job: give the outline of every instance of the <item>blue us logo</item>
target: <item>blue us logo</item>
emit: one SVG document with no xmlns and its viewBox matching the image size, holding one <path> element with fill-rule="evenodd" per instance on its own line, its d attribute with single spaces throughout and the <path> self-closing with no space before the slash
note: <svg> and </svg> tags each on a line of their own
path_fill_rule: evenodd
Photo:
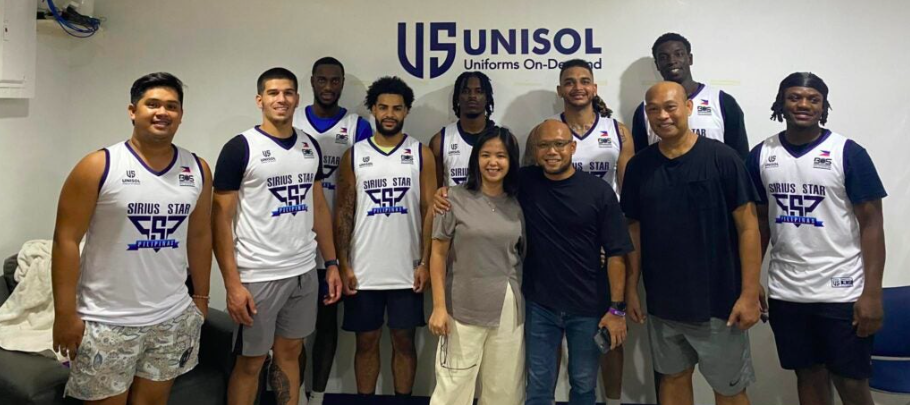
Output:
<svg viewBox="0 0 910 405">
<path fill-rule="evenodd" d="M 408 212 L 407 208 L 398 205 L 407 193 L 410 187 L 402 186 L 404 187 L 390 187 L 370 189 L 364 191 L 377 206 L 369 210 L 367 216 L 382 215 L 389 216 L 396 213 L 407 214 Z"/>
<path fill-rule="evenodd" d="M 539 60 L 513 58 L 502 61 L 491 61 L 481 57 L 486 55 L 499 56 L 531 55 L 542 56 L 550 54 L 551 50 L 563 55 L 570 55 L 581 51 L 588 55 L 601 54 L 603 50 L 593 43 L 593 28 L 586 28 L 581 31 L 568 27 L 553 31 L 547 28 L 465 29 L 459 32 L 455 22 L 432 22 L 428 23 L 429 41 L 425 39 L 427 23 L 419 22 L 414 24 L 413 50 L 413 60 L 408 55 L 408 23 L 398 22 L 398 45 L 397 52 L 400 63 L 407 73 L 418 78 L 436 78 L 447 72 L 454 63 L 457 52 L 462 51 L 469 57 L 480 57 L 476 60 L 465 60 L 465 69 L 522 69 L 559 68 L 557 59 L 548 59 L 545 63 Z M 429 57 L 429 69 L 425 69 L 427 47 L 429 52 L 441 55 Z M 481 65 L 473 64 L 479 60 Z"/>
<path fill-rule="evenodd" d="M 431 22 L 430 27 L 430 43 L 429 47 L 431 52 L 445 52 L 445 58 L 441 58 L 434 56 L 430 58 L 430 78 L 437 78 L 450 69 L 454 62 L 457 46 L 453 43 L 440 43 L 440 33 L 446 33 L 447 37 L 455 37 L 456 24 L 452 22 Z M 425 78 L 424 61 L 424 23 L 420 22 L 416 23 L 414 64 L 409 59 L 407 53 L 407 24 L 402 22 L 398 24 L 398 58 L 403 68 L 410 74 L 419 78 Z"/>
<path fill-rule="evenodd" d="M 163 248 L 170 248 L 175 249 L 179 247 L 179 243 L 176 239 L 172 239 L 171 235 L 177 230 L 187 217 L 186 215 L 135 215 L 127 217 L 138 231 L 145 239 L 141 239 L 132 244 L 128 244 L 128 251 L 136 251 L 142 249 L 152 249 L 156 252 Z"/>
<path fill-rule="evenodd" d="M 308 211 L 308 205 L 305 203 L 308 192 L 311 188 L 312 184 L 307 183 L 303 184 L 296 184 L 269 188 L 269 191 L 284 205 L 273 211 L 272 212 L 272 217 L 277 217 L 284 214 L 290 214 L 295 217 L 297 212 L 304 212 Z"/>
<path fill-rule="evenodd" d="M 819 205 L 824 200 L 824 196 L 793 194 L 772 194 L 778 206 L 782 210 L 782 214 L 775 219 L 775 223 L 791 223 L 798 227 L 801 225 L 812 225 L 816 227 L 824 227 L 823 222 L 814 217 L 809 216 Z"/>
</svg>

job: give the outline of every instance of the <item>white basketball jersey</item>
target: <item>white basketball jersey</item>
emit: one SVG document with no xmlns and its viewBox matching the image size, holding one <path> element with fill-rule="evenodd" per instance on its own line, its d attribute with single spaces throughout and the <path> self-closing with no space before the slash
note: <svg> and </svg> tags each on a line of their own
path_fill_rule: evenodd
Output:
<svg viewBox="0 0 910 405">
<path fill-rule="evenodd" d="M 445 186 L 452 187 L 463 183 L 467 180 L 470 156 L 472 152 L 473 146 L 466 141 L 459 129 L 458 122 L 454 122 L 441 129 L 440 149 L 443 156 L 443 167 L 438 170 L 444 170 Z"/>
<path fill-rule="evenodd" d="M 589 173 L 604 179 L 614 190 L 618 194 L 616 178 L 616 168 L 622 146 L 621 139 L 619 135 L 619 123 L 615 119 L 602 117 L 598 113 L 594 123 L 587 133 L 581 135 L 573 133 L 573 137 L 576 142 L 576 151 L 572 158 L 575 169 Z M 552 116 L 550 119 L 566 122 L 563 114 Z"/>
<path fill-rule="evenodd" d="M 859 226 L 845 187 L 844 156 L 845 137 L 828 131 L 817 145 L 800 156 L 794 156 L 781 141 L 782 133 L 768 138 L 762 145 L 759 163 L 761 178 L 768 197 L 769 225 L 771 232 L 771 246 L 769 270 L 770 297 L 777 299 L 796 302 L 853 302 L 862 294 L 864 281 Z"/>
<path fill-rule="evenodd" d="M 258 282 L 283 279 L 303 274 L 315 268 L 316 247 L 314 226 L 314 213 L 312 189 L 319 166 L 320 153 L 316 140 L 295 128 L 296 141 L 288 150 L 277 140 L 255 127 L 242 134 L 248 145 L 249 157 L 239 191 L 239 202 L 234 224 L 235 249 L 237 265 L 242 282 Z"/>
<path fill-rule="evenodd" d="M 203 187 L 204 173 L 197 157 L 184 149 L 174 146 L 174 158 L 170 165 L 161 172 L 155 172 L 144 163 L 126 141 L 106 148 L 106 167 L 103 175 L 96 205 L 85 238 L 78 292 L 77 311 L 83 320 L 126 326 L 143 326 L 161 323 L 180 314 L 191 302 L 185 283 L 188 276 L 186 243 L 189 220 Z"/>
<path fill-rule="evenodd" d="M 324 178 L 322 184 L 325 198 L 329 207 L 330 212 L 334 213 L 334 205 L 337 176 L 337 170 L 344 152 L 354 144 L 356 140 L 357 123 L 360 118 L 357 114 L 349 111 L 332 127 L 323 132 L 318 132 L 305 112 L 305 108 L 298 108 L 295 113 L 294 120 L 294 125 L 313 137 L 318 143 L 321 149 Z M 317 248 L 317 268 L 325 268 L 324 260 Z"/>
<path fill-rule="evenodd" d="M 389 153 L 382 152 L 373 142 L 372 138 L 355 144 L 352 149 L 351 160 L 356 180 L 357 200 L 354 229 L 351 244 L 351 264 L 358 281 L 358 289 L 367 290 L 409 289 L 413 287 L 413 274 L 421 255 L 420 248 L 422 222 L 420 202 L 420 175 L 423 159 L 420 142 L 406 134 L 400 144 Z"/>
<path fill-rule="evenodd" d="M 690 98 L 693 102 L 693 110 L 688 120 L 689 127 L 693 132 L 700 136 L 724 142 L 724 119 L 720 102 L 720 89 L 702 84 L 700 89 Z M 648 124 L 647 127 L 649 144 L 657 143 L 660 139 Z M 644 122 L 648 123 L 646 110 L 642 109 L 644 115 Z"/>
</svg>

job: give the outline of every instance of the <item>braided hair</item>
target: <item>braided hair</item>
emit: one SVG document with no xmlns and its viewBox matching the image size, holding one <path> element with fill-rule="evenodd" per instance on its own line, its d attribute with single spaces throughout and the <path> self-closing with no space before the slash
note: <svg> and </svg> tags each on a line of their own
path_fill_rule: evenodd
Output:
<svg viewBox="0 0 910 405">
<path fill-rule="evenodd" d="M 784 109 L 786 88 L 795 87 L 807 87 L 817 90 L 823 97 L 823 109 L 820 122 L 823 126 L 827 121 L 828 114 L 831 107 L 828 98 L 828 88 L 824 81 L 816 75 L 810 72 L 796 72 L 787 76 L 780 84 L 778 93 L 774 102 L 771 107 L 772 113 L 770 119 L 784 122 Z"/>
</svg>

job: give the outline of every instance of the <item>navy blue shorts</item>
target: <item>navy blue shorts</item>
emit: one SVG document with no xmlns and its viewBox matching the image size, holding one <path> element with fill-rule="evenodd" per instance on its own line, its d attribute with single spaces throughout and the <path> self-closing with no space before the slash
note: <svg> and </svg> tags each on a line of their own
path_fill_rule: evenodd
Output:
<svg viewBox="0 0 910 405">
<path fill-rule="evenodd" d="M 839 376 L 854 379 L 866 379 L 871 377 L 871 355 L 873 343 L 873 337 L 860 338 L 852 325 L 854 303 L 799 303 L 769 299 L 769 316 L 782 368 L 790 370 L 803 369 L 822 364 L 832 373 Z"/>
<path fill-rule="evenodd" d="M 388 325 L 390 329 L 411 329 L 426 325 L 424 315 L 424 302 L 422 293 L 415 293 L 410 289 L 401 289 L 399 290 L 358 290 L 357 294 L 344 297 L 344 315 L 342 329 L 351 332 L 366 332 L 380 329 L 384 323 L 386 312 L 388 316 Z"/>
</svg>

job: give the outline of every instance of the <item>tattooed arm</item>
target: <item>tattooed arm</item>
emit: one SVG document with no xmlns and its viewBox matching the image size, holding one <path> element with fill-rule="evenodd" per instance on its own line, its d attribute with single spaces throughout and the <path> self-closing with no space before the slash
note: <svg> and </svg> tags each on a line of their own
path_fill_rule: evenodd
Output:
<svg viewBox="0 0 910 405">
<path fill-rule="evenodd" d="M 346 296 L 356 294 L 357 282 L 356 277 L 350 263 L 350 244 L 354 227 L 356 207 L 356 179 L 351 160 L 352 147 L 344 153 L 338 169 L 338 179 L 336 189 L 334 231 L 336 253 L 340 264 L 343 291 Z"/>
</svg>

